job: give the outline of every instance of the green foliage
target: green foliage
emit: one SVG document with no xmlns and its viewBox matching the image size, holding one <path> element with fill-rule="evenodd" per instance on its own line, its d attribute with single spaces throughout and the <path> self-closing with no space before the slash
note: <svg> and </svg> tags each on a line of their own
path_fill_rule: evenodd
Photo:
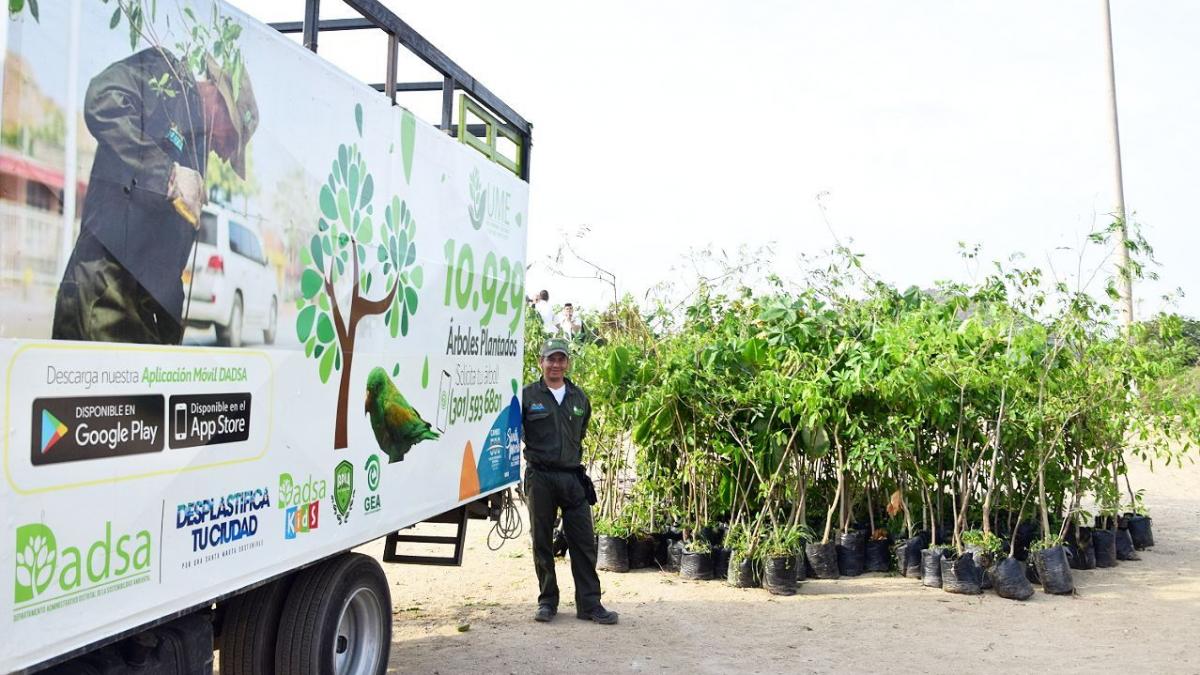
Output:
<svg viewBox="0 0 1200 675">
<path fill-rule="evenodd" d="M 1186 334 L 1187 321 L 1166 315 L 1137 326 L 1126 340 L 1115 307 L 1015 260 L 996 264 L 974 284 L 941 284 L 929 290 L 892 288 L 864 274 L 858 256 L 839 248 L 829 260 L 806 270 L 803 283 L 786 285 L 777 279 L 757 293 L 736 285 L 700 284 L 682 305 L 645 312 L 627 300 L 585 320 L 597 333 L 576 349 L 572 377 L 593 396 L 593 430 L 585 443 L 589 462 L 604 475 L 600 512 L 610 518 L 636 510 L 657 526 L 728 521 L 728 545 L 744 558 L 792 546 L 797 528 L 812 527 L 822 542 L 858 523 L 897 530 L 950 529 L 955 551 L 973 543 L 997 552 L 1000 538 L 1022 519 L 1036 512 L 1046 536 L 1057 542 L 1092 500 L 1105 515 L 1140 506 L 1139 493 L 1122 490 L 1127 457 L 1172 465 L 1189 457 L 1200 437 L 1200 388 L 1186 384 L 1196 353 Z"/>
<path fill-rule="evenodd" d="M 961 534 L 961 539 L 964 546 L 974 546 L 979 548 L 983 551 L 994 553 L 998 553 L 1002 551 L 1003 543 L 1001 539 L 993 533 L 979 530 L 967 530 Z"/>
<path fill-rule="evenodd" d="M 767 533 L 762 546 L 762 552 L 764 556 L 770 558 L 794 555 L 799 552 L 806 541 L 811 540 L 812 536 L 801 527 L 781 526 L 770 529 Z"/>
<path fill-rule="evenodd" d="M 1032 554 L 1064 544 L 1062 537 L 1054 536 L 1049 536 L 1037 540 L 1031 543 L 1029 547 L 1029 552 Z"/>
<path fill-rule="evenodd" d="M 632 534 L 629 522 L 624 519 L 619 519 L 599 518 L 595 520 L 594 529 L 597 535 L 621 538 L 625 538 Z"/>
<path fill-rule="evenodd" d="M 28 8 L 30 14 L 34 20 L 40 22 L 38 0 L 8 0 L 8 9 L 10 17 L 15 17 L 21 14 L 24 9 Z"/>
</svg>

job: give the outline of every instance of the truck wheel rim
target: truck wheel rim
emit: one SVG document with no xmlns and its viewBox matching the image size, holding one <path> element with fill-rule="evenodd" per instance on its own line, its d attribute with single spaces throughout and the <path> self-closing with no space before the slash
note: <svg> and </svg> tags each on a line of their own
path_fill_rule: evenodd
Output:
<svg viewBox="0 0 1200 675">
<path fill-rule="evenodd" d="M 333 647 L 333 659 L 336 672 L 340 675 L 355 675 L 373 673 L 377 671 L 383 630 L 379 599 L 373 591 L 367 588 L 358 588 L 343 606 Z"/>
</svg>

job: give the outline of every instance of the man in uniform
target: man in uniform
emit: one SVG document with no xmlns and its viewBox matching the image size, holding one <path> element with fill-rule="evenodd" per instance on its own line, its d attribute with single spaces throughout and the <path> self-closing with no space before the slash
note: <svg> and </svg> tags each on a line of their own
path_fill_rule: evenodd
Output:
<svg viewBox="0 0 1200 675">
<path fill-rule="evenodd" d="M 238 176 L 245 178 L 245 148 L 258 123 L 258 111 L 248 75 L 242 71 L 236 93 L 232 79 L 210 56 L 206 61 L 207 78 L 197 83 L 186 64 L 161 47 L 150 47 L 110 65 L 89 83 L 85 103 L 85 123 L 98 142 L 82 216 L 81 230 L 58 291 L 51 337 L 58 339 L 163 344 L 179 344 L 183 333 L 184 292 L 181 277 L 189 259 L 206 194 L 204 176 L 209 150 L 229 161 Z"/>
<path fill-rule="evenodd" d="M 582 442 L 591 414 L 590 403 L 585 393 L 565 377 L 570 367 L 569 343 L 563 338 L 549 338 L 541 347 L 539 364 L 544 377 L 524 387 L 522 398 L 526 464 L 525 493 L 529 509 L 534 561 L 540 590 L 535 621 L 548 622 L 556 615 L 559 598 L 553 551 L 553 530 L 557 512 L 561 509 L 563 526 L 568 541 L 571 568 L 574 581 L 577 618 L 604 624 L 617 624 L 619 614 L 605 609 L 600 603 L 601 589 L 596 569 L 597 553 L 590 505 L 595 503 L 595 492 L 582 464 Z"/>
</svg>

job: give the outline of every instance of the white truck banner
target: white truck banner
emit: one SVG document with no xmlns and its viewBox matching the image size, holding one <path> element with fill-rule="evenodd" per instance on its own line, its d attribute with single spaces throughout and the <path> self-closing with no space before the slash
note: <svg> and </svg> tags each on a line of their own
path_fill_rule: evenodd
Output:
<svg viewBox="0 0 1200 675">
<path fill-rule="evenodd" d="M 0 672 L 12 671 L 187 608 L 379 536 L 518 481 L 527 183 L 223 2 L 45 2 L 6 21 L 0 142 L 0 354 L 3 475 L 0 485 L 0 573 L 13 581 L 0 595 Z"/>
</svg>

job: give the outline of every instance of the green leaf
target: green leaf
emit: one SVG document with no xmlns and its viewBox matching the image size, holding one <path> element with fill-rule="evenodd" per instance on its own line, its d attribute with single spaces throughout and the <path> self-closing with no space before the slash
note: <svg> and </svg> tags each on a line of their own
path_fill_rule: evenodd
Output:
<svg viewBox="0 0 1200 675">
<path fill-rule="evenodd" d="M 401 138 L 403 169 L 406 183 L 411 183 L 411 177 L 415 138 L 415 116 L 407 110 L 404 110 L 402 114 L 401 127 Z"/>
<path fill-rule="evenodd" d="M 392 372 L 392 376 L 394 377 L 398 377 L 400 369 L 399 364 L 395 363 Z"/>
<path fill-rule="evenodd" d="M 413 286 L 419 289 L 423 287 L 423 272 L 421 266 L 414 266 L 410 273 L 410 278 L 412 281 Z"/>
<path fill-rule="evenodd" d="M 110 20 L 109 26 L 110 30 L 116 28 L 120 21 L 122 12 L 122 11 L 119 5 L 115 10 Z M 20 1 L 18 0 L 10 0 L 10 13 L 12 10 L 12 5 L 14 1 Z M 20 7 L 16 10 L 19 11 Z"/>
<path fill-rule="evenodd" d="M 407 250 L 408 244 L 408 240 L 405 233 L 401 232 L 397 237 L 395 247 L 394 256 L 397 260 L 394 261 L 397 267 L 404 267 L 403 263 L 399 260 L 400 256 L 404 254 Z"/>
<path fill-rule="evenodd" d="M 358 201 L 359 177 L 359 164 L 354 164 L 350 167 L 348 185 L 349 203 L 352 208 Z"/>
<path fill-rule="evenodd" d="M 348 168 L 348 149 L 346 145 L 339 145 L 338 156 L 336 163 L 337 171 L 343 182 L 346 180 Z"/>
<path fill-rule="evenodd" d="M 337 201 L 338 213 L 343 224 L 348 228 L 352 227 L 352 220 L 349 197 L 347 190 L 343 187 L 338 190 Z"/>
<path fill-rule="evenodd" d="M 306 358 L 313 355 L 316 344 L 316 339 L 313 335 L 305 344 L 305 354 Z"/>
<path fill-rule="evenodd" d="M 409 314 L 407 309 L 403 309 L 401 313 L 401 335 L 407 335 L 409 323 Z"/>
<path fill-rule="evenodd" d="M 428 356 L 425 356 L 423 364 L 421 383 L 422 388 L 427 388 L 429 383 L 429 361 Z"/>
<path fill-rule="evenodd" d="M 317 320 L 317 330 L 316 335 L 319 341 L 324 344 L 331 343 L 335 336 L 335 332 L 333 324 L 328 314 L 322 313 Z"/>
<path fill-rule="evenodd" d="M 387 317 L 388 321 L 389 333 L 394 337 L 398 334 L 399 326 L 399 313 L 395 311 L 391 311 L 389 317 Z"/>
<path fill-rule="evenodd" d="M 404 290 L 405 303 L 407 311 L 414 314 L 416 313 L 418 304 L 418 296 L 415 290 L 410 287 L 405 287 Z"/>
<path fill-rule="evenodd" d="M 357 241 L 369 243 L 373 237 L 373 229 L 370 217 L 364 217 L 360 223 L 356 235 Z M 364 254 L 359 257 L 361 258 L 365 258 L 365 251 Z"/>
<path fill-rule="evenodd" d="M 298 340 L 302 342 L 306 341 L 310 336 L 316 315 L 317 309 L 315 305 L 308 305 L 301 310 L 297 316 L 296 327 Z"/>
<path fill-rule="evenodd" d="M 362 191 L 360 202 L 360 208 L 366 208 L 373 197 L 374 184 L 373 177 L 368 173 L 363 180 Z"/>
<path fill-rule="evenodd" d="M 319 199 L 321 211 L 325 218 L 332 220 L 338 218 L 338 212 L 333 193 L 328 185 L 324 185 L 321 189 Z"/>
<path fill-rule="evenodd" d="M 312 269 L 307 269 L 302 273 L 301 280 L 301 294 L 306 299 L 311 299 L 323 286 L 323 280 L 322 276 Z"/>
<path fill-rule="evenodd" d="M 361 104 L 355 104 L 355 120 L 358 133 L 360 137 L 362 136 L 363 120 L 363 110 Z"/>
<path fill-rule="evenodd" d="M 412 265 L 415 261 L 416 257 L 416 251 L 415 242 L 409 244 L 406 262 L 405 260 L 404 266 Z"/>
<path fill-rule="evenodd" d="M 334 365 L 337 349 L 329 349 L 324 351 L 319 363 L 319 375 L 322 383 L 328 382 L 332 370 Z"/>
<path fill-rule="evenodd" d="M 306 253 L 309 253 L 312 263 L 319 272 L 324 273 L 324 254 L 320 235 L 314 235 L 310 241 L 310 246 Z"/>
<path fill-rule="evenodd" d="M 28 4 L 30 9 L 31 14 L 36 21 L 40 22 L 39 9 L 38 4 L 38 0 L 28 0 Z"/>
</svg>

